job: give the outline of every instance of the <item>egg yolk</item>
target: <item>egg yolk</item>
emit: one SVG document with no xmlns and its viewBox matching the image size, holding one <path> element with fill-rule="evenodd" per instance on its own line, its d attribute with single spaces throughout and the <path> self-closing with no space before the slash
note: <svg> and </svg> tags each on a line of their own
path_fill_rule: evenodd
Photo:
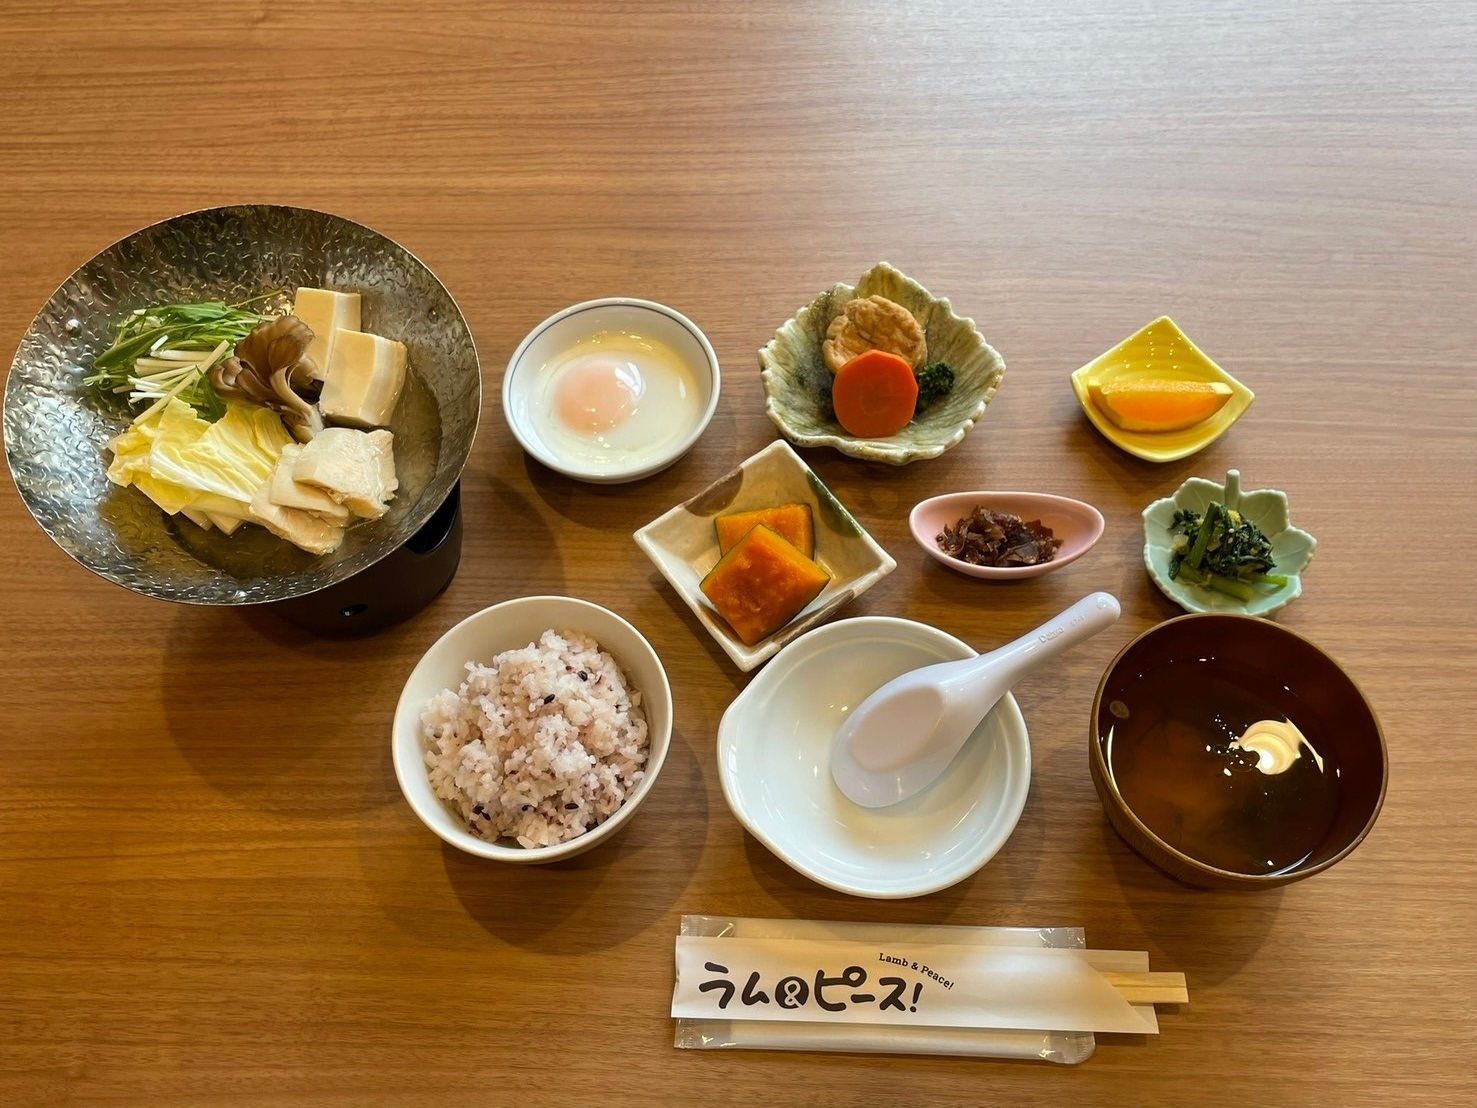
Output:
<svg viewBox="0 0 1477 1108">
<path fill-rule="evenodd" d="M 621 362 L 605 357 L 590 357 L 570 366 L 561 376 L 555 388 L 554 403 L 556 414 L 565 425 L 576 431 L 590 433 L 609 430 L 626 421 L 635 411 L 645 385 L 637 367 L 629 362 Z"/>
</svg>

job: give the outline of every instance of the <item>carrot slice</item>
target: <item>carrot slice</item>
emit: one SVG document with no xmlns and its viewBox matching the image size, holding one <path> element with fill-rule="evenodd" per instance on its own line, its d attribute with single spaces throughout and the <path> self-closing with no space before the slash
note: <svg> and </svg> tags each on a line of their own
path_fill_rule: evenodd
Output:
<svg viewBox="0 0 1477 1108">
<path fill-rule="evenodd" d="M 861 438 L 884 438 L 897 433 L 912 420 L 917 401 L 918 383 L 911 366 L 905 358 L 889 352 L 873 349 L 855 356 L 842 365 L 835 375 L 832 385 L 832 404 L 838 421 L 849 434 Z"/>
</svg>

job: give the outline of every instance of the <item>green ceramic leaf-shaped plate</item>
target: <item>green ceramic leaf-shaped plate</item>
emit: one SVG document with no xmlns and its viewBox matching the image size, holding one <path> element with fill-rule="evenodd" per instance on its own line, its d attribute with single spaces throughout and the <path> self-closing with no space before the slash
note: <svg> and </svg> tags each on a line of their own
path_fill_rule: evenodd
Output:
<svg viewBox="0 0 1477 1108">
<path fill-rule="evenodd" d="M 1224 484 L 1201 478 L 1190 478 L 1171 497 L 1155 501 L 1142 512 L 1145 532 L 1144 560 L 1150 577 L 1163 593 L 1189 612 L 1224 612 L 1266 617 L 1299 597 L 1302 591 L 1301 576 L 1317 547 L 1314 536 L 1291 525 L 1288 498 L 1284 491 L 1269 489 L 1242 492 L 1239 472 L 1231 469 Z M 1219 502 L 1240 513 L 1271 539 L 1276 573 L 1288 576 L 1288 584 L 1261 593 L 1248 602 L 1204 587 L 1169 578 L 1171 531 L 1175 511 L 1189 509 L 1203 514 L 1211 502 Z"/>
<path fill-rule="evenodd" d="M 956 315 L 947 299 L 940 299 L 884 261 L 864 274 L 855 286 L 837 284 L 800 309 L 759 352 L 767 415 L 789 441 L 803 447 L 828 446 L 850 456 L 897 465 L 935 457 L 959 443 L 981 417 L 1004 377 L 1005 362 L 985 340 L 972 320 Z M 829 406 L 830 373 L 821 351 L 828 327 L 849 300 L 878 294 L 907 308 L 924 328 L 928 362 L 944 361 L 956 372 L 951 392 L 925 410 L 897 434 L 881 439 L 858 438 L 845 433 Z"/>
</svg>

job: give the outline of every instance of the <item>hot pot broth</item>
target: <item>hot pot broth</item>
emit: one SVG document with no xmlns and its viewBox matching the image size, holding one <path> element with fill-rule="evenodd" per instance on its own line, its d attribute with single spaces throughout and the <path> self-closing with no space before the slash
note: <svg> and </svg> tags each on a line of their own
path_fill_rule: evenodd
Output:
<svg viewBox="0 0 1477 1108">
<path fill-rule="evenodd" d="M 1249 669 L 1233 671 L 1223 662 L 1200 659 L 1165 662 L 1142 672 L 1130 687 L 1107 690 L 1098 729 L 1110 775 L 1128 807 L 1159 838 L 1182 853 L 1220 869 L 1247 874 L 1275 874 L 1301 863 L 1323 843 L 1337 816 L 1340 772 L 1321 720 L 1270 675 Z M 1290 766 L 1281 773 L 1263 773 L 1257 766 L 1257 754 L 1234 744 L 1254 723 L 1287 720 L 1308 740 Z"/>
</svg>

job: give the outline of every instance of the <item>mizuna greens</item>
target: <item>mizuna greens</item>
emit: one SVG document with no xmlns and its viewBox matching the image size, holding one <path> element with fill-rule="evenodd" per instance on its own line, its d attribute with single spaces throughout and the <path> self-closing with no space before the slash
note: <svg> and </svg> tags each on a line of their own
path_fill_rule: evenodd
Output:
<svg viewBox="0 0 1477 1108">
<path fill-rule="evenodd" d="M 121 323 L 111 346 L 94 359 L 93 372 L 84 382 L 102 392 L 128 395 L 129 403 L 158 402 L 166 397 L 176 397 L 197 410 L 209 422 L 224 416 L 226 406 L 206 376 L 210 366 L 229 354 L 259 324 L 270 318 L 249 308 L 276 293 L 266 293 L 234 305 L 218 301 L 164 304 L 135 310 Z"/>
</svg>

